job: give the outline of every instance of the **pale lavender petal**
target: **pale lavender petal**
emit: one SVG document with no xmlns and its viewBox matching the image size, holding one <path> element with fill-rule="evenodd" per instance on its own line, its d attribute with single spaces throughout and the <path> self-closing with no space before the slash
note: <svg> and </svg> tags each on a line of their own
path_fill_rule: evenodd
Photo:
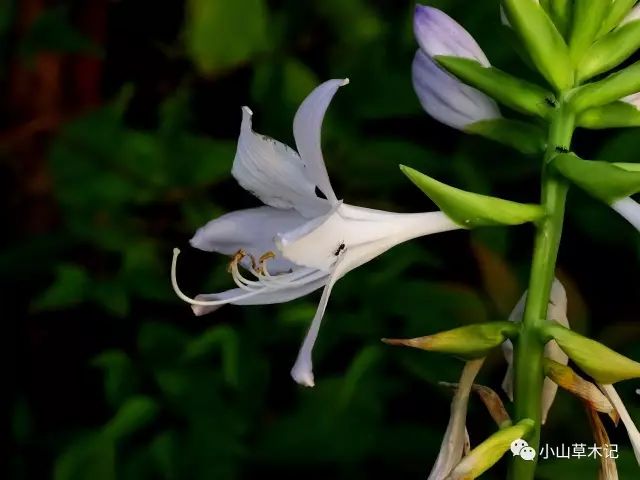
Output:
<svg viewBox="0 0 640 480">
<path fill-rule="evenodd" d="M 256 259 L 268 252 L 276 253 L 276 257 L 269 261 L 269 268 L 271 273 L 276 274 L 298 268 L 297 266 L 280 255 L 274 243 L 274 238 L 278 235 L 294 229 L 309 221 L 295 210 L 282 210 L 271 207 L 264 206 L 256 208 L 235 211 L 224 215 L 209 222 L 198 230 L 190 242 L 193 247 L 206 251 L 212 251 L 227 255 L 233 255 L 241 249 Z M 251 258 L 246 258 L 242 262 L 246 267 Z"/>
<path fill-rule="evenodd" d="M 464 84 L 441 68 L 428 56 L 418 49 L 412 65 L 412 79 L 414 88 L 421 104 L 428 114 L 440 122 L 457 129 L 462 130 L 469 125 L 479 121 L 500 118 L 501 114 L 497 105 L 491 98 L 474 88 Z"/>
<path fill-rule="evenodd" d="M 418 4 L 415 9 L 414 22 L 414 32 L 417 40 L 422 50 L 432 58 L 438 55 L 462 57 L 475 60 L 485 67 L 491 66 L 488 59 L 473 37 L 460 25 L 445 13 L 438 9 Z"/>
<path fill-rule="evenodd" d="M 640 19 L 640 5 L 636 5 L 636 6 L 631 9 L 631 10 L 620 23 L 617 28 L 621 27 L 626 24 Z"/>
<path fill-rule="evenodd" d="M 294 118 L 293 127 L 294 136 L 299 154 L 303 161 L 307 170 L 307 176 L 319 189 L 331 203 L 336 203 L 337 199 L 330 183 L 321 149 L 321 130 L 324 117 L 329 104 L 338 88 L 348 83 L 348 79 L 341 80 L 335 79 L 325 82 L 312 91 L 301 104 Z"/>
<path fill-rule="evenodd" d="M 631 105 L 638 109 L 640 109 L 640 93 L 635 93 L 630 95 L 629 95 L 622 98 L 621 101 L 622 101 Z"/>
<path fill-rule="evenodd" d="M 626 197 L 611 204 L 612 208 L 623 217 L 630 223 L 638 230 L 640 231 L 640 205 L 630 197 Z"/>
<path fill-rule="evenodd" d="M 290 301 L 304 296 L 324 286 L 328 278 L 328 274 L 311 282 L 297 286 L 284 289 L 274 290 L 265 290 L 255 295 L 248 297 L 242 297 L 246 292 L 244 289 L 236 288 L 221 292 L 212 294 L 201 294 L 196 296 L 194 300 L 203 301 L 208 301 L 229 300 L 228 304 L 239 305 L 262 305 L 282 303 Z M 192 305 L 192 309 L 195 315 L 200 316 L 215 311 L 223 305 L 208 306 Z M 232 300 L 235 298 L 240 298 L 237 300 Z"/>
<path fill-rule="evenodd" d="M 637 463 L 640 465 L 640 432 L 628 412 L 625 406 L 613 385 L 607 384 L 598 384 L 607 397 L 611 402 L 618 413 L 626 429 L 631 442 Z"/>
<path fill-rule="evenodd" d="M 309 218 L 326 213 L 330 207 L 329 202 L 325 199 L 318 197 L 316 193 L 316 184 L 308 179 L 308 173 L 304 163 L 296 152 L 285 145 L 267 136 L 256 134 L 252 129 L 252 111 L 248 108 L 243 106 L 243 116 L 236 154 L 231 172 L 241 186 L 255 195 L 266 204 L 281 209 L 288 209 L 295 208 L 303 215 Z"/>
</svg>

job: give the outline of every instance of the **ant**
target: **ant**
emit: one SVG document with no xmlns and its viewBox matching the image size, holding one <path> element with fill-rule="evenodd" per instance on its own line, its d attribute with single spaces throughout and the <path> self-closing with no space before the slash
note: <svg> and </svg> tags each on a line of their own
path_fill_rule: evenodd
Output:
<svg viewBox="0 0 640 480">
<path fill-rule="evenodd" d="M 553 97 L 545 97 L 545 99 L 544 100 L 547 105 L 552 108 L 556 108 L 558 105 L 558 101 Z"/>
<path fill-rule="evenodd" d="M 555 151 L 561 153 L 569 153 L 570 151 L 567 147 L 561 146 L 555 146 Z"/>
<path fill-rule="evenodd" d="M 340 244 L 334 253 L 334 254 L 336 257 L 340 255 L 342 251 L 344 251 L 346 247 L 345 243 L 344 242 Z"/>
</svg>

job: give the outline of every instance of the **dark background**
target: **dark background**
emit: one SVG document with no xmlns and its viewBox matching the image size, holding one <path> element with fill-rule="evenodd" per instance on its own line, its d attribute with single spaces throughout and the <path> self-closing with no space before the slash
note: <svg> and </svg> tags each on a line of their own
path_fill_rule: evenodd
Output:
<svg viewBox="0 0 640 480">
<path fill-rule="evenodd" d="M 402 176 L 397 167 L 401 162 L 461 188 L 522 201 L 536 201 L 539 161 L 477 137 L 471 137 L 435 122 L 422 111 L 410 84 L 410 65 L 416 46 L 411 27 L 413 3 L 387 0 L 297 0 L 83 1 L 6 0 L 0 4 L 0 154 L 3 242 L 0 264 L 7 416 L 9 478 L 21 479 L 228 479 L 275 475 L 281 478 L 424 478 L 435 459 L 447 421 L 451 394 L 436 382 L 457 380 L 462 362 L 440 355 L 383 346 L 380 337 L 418 336 L 474 322 L 505 318 L 525 288 L 533 234 L 530 226 L 442 234 L 403 244 L 345 277 L 335 287 L 314 355 L 317 387 L 299 388 L 288 373 L 315 308 L 318 294 L 280 306 L 230 307 L 198 319 L 172 293 L 169 281 L 171 248 L 183 247 L 179 275 L 182 288 L 193 295 L 231 286 L 225 258 L 189 249 L 187 242 L 197 227 L 223 212 L 259 204 L 229 176 L 243 104 L 254 109 L 254 129 L 293 146 L 291 123 L 299 102 L 324 79 L 349 77 L 352 82 L 337 93 L 323 127 L 323 151 L 336 193 L 351 204 L 402 212 L 429 211 L 435 206 Z M 571 192 L 558 273 L 568 291 L 572 327 L 638 359 L 640 355 L 638 312 L 640 243 L 637 232 L 611 210 L 577 191 Z M 499 24 L 497 1 L 433 1 L 471 31 L 496 66 L 538 81 L 514 53 Z M 551 445 L 593 442 L 581 404 L 560 392 L 542 436 Z M 577 132 L 575 150 L 584 157 L 636 162 L 640 136 L 635 131 Z M 540 478 L 597 478 L 595 461 L 541 460 Z M 496 429 L 478 401 L 473 401 L 469 415 L 470 438 L 475 445 Z M 498 351 L 486 363 L 479 381 L 498 390 L 506 366 Z M 640 416 L 637 381 L 619 387 L 633 416 Z M 628 448 L 621 452 L 620 479 L 637 478 L 637 467 Z M 610 434 L 622 447 L 629 444 L 622 426 Z M 483 478 L 501 478 L 503 463 Z"/>
</svg>

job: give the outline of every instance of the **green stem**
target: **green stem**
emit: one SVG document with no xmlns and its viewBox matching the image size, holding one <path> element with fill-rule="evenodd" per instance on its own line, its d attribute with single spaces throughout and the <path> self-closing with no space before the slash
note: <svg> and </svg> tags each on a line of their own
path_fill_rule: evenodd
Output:
<svg viewBox="0 0 640 480">
<path fill-rule="evenodd" d="M 561 105 L 556 112 L 550 123 L 547 149 L 544 157 L 541 202 L 547 215 L 537 226 L 527 299 L 522 322 L 522 327 L 514 349 L 514 390 L 515 422 L 528 418 L 535 421 L 535 429 L 527 439 L 529 443 L 535 450 L 539 451 L 542 404 L 544 344 L 539 334 L 540 323 L 546 319 L 551 287 L 554 279 L 558 251 L 562 233 L 566 196 L 568 187 L 566 182 L 549 171 L 547 164 L 554 154 L 556 147 L 569 148 L 574 128 L 574 114 Z M 514 480 L 533 480 L 537 461 L 526 461 L 514 456 L 509 477 Z"/>
</svg>

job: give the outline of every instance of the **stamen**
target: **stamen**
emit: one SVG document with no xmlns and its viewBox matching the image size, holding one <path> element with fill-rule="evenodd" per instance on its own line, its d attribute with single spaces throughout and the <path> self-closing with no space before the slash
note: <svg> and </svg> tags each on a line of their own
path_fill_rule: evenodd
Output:
<svg viewBox="0 0 640 480">
<path fill-rule="evenodd" d="M 262 292 L 262 290 L 254 290 L 245 294 L 238 295 L 238 296 L 223 300 L 209 301 L 201 301 L 190 298 L 181 291 L 178 285 L 176 272 L 177 268 L 177 259 L 180 253 L 179 248 L 173 248 L 173 256 L 171 270 L 171 280 L 173 289 L 178 297 L 189 304 L 201 306 L 214 306 L 227 304 L 232 302 L 250 297 Z"/>
</svg>

